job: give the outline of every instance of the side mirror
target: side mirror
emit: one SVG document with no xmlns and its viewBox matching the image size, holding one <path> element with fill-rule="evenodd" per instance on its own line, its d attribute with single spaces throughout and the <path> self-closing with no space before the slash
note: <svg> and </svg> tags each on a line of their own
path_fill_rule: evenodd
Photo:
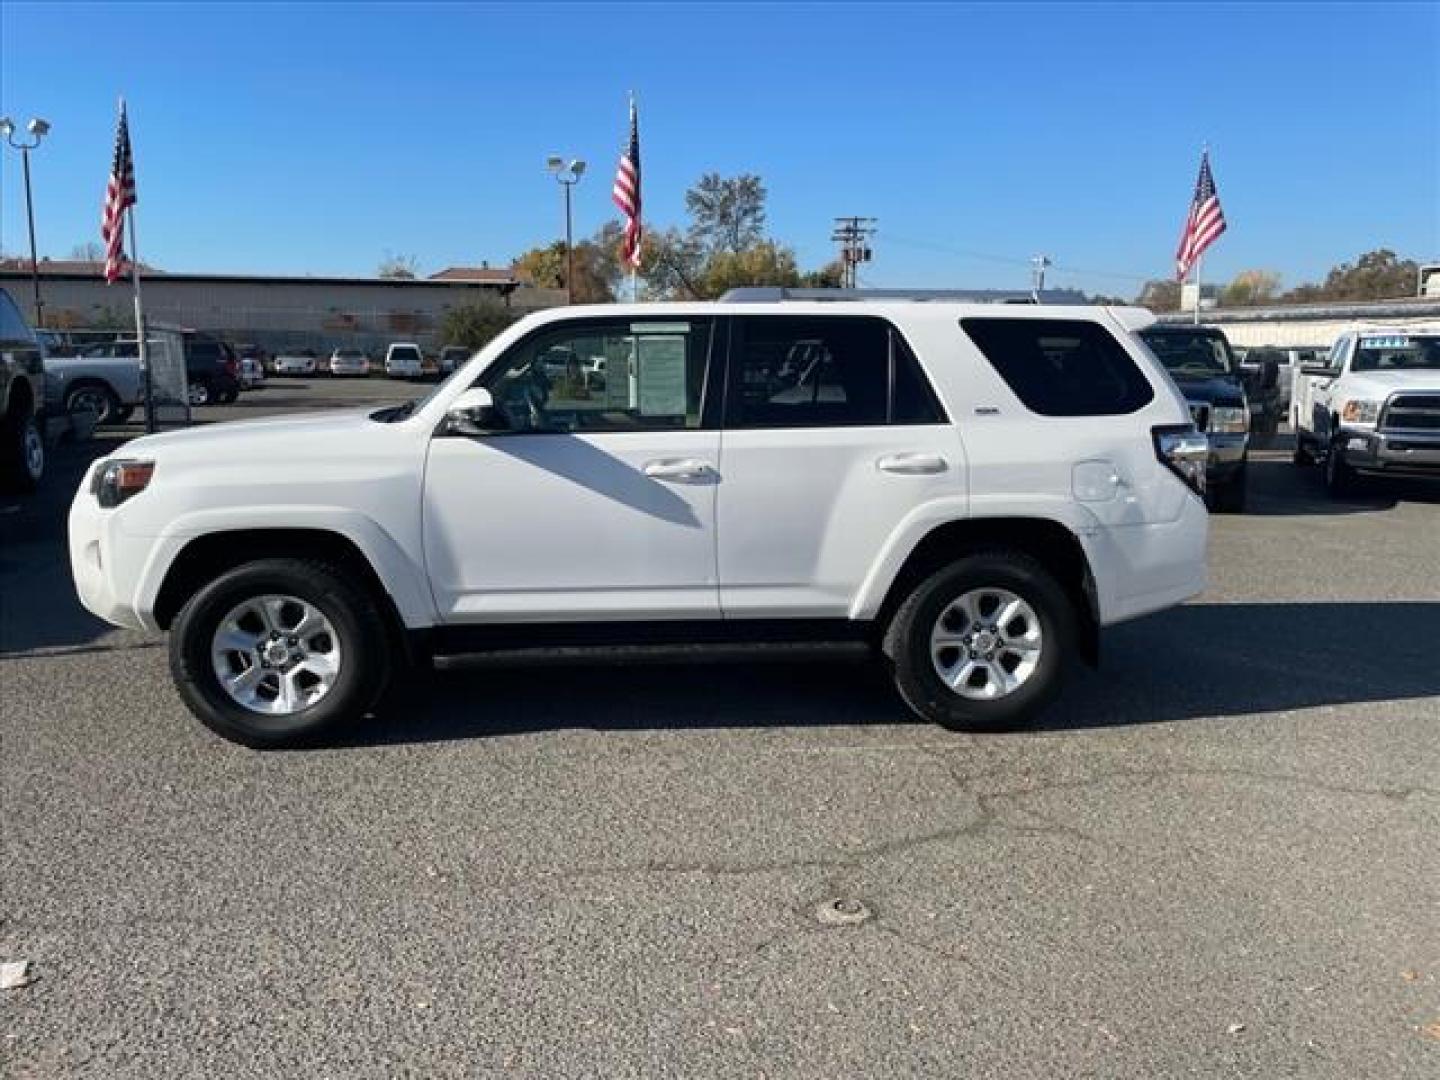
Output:
<svg viewBox="0 0 1440 1080">
<path fill-rule="evenodd" d="M 505 426 L 503 417 L 495 408 L 491 393 L 485 388 L 471 388 L 464 391 L 456 398 L 447 411 L 445 429 L 447 433 L 466 435 L 480 435 L 492 432 Z"/>
</svg>

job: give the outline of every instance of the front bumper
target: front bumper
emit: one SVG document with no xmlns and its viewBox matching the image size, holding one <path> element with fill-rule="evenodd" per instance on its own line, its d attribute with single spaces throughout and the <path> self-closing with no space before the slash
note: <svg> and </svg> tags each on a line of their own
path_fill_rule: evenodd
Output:
<svg viewBox="0 0 1440 1080">
<path fill-rule="evenodd" d="M 1248 445 L 1248 433 L 1207 433 L 1210 449 L 1206 472 L 1207 483 L 1223 483 L 1233 478 L 1245 464 Z"/>
<path fill-rule="evenodd" d="M 1354 468 L 1379 471 L 1440 473 L 1440 433 L 1420 432 L 1410 433 L 1347 428 L 1341 428 L 1339 448 L 1345 462 Z"/>
<path fill-rule="evenodd" d="M 123 533 L 113 512 L 102 509 L 89 489 L 90 476 L 106 459 L 101 459 L 85 474 L 71 506 L 68 523 L 68 544 L 72 574 L 80 601 L 85 608 L 110 624 L 134 629 L 157 630 L 158 626 L 153 618 L 119 583 L 140 581 L 152 546 Z"/>
</svg>

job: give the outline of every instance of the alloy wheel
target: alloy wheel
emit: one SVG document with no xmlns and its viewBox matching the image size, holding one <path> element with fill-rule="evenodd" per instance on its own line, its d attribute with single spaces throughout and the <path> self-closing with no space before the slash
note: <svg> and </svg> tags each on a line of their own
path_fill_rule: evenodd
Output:
<svg viewBox="0 0 1440 1080">
<path fill-rule="evenodd" d="M 936 674 L 954 692 L 971 700 L 993 700 L 1013 694 L 1031 678 L 1039 664 L 1044 642 L 1040 621 L 1032 605 L 1014 593 L 1002 588 L 981 588 L 968 591 L 949 603 L 937 619 L 930 637 L 931 658 Z"/>
<path fill-rule="evenodd" d="M 220 620 L 212 638 L 211 661 L 220 686 L 232 700 L 249 711 L 271 716 L 289 716 L 317 704 L 334 687 L 341 670 L 342 657 L 340 640 L 329 618 L 312 603 L 290 595 L 270 594 L 251 597 L 235 606 Z"/>
</svg>

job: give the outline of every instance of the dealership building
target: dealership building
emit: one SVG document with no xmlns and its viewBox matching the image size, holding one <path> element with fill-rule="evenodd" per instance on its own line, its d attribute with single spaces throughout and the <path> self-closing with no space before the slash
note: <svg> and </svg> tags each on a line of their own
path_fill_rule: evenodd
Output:
<svg viewBox="0 0 1440 1080">
<path fill-rule="evenodd" d="M 407 279 L 364 277 L 168 273 L 144 269 L 141 279 L 146 316 L 157 323 L 214 332 L 236 342 L 254 343 L 269 349 L 309 347 L 321 352 L 344 345 L 379 354 L 391 341 L 415 341 L 430 350 L 439 346 L 444 315 L 453 309 L 476 303 L 495 303 L 519 314 L 564 303 L 564 291 L 536 288 L 518 279 L 510 268 L 451 267 L 427 278 Z M 99 263 L 43 260 L 39 275 L 45 326 L 52 329 L 122 328 L 133 324 L 130 280 L 107 286 Z M 32 320 L 36 322 L 29 260 L 0 260 L 0 283 Z"/>
</svg>

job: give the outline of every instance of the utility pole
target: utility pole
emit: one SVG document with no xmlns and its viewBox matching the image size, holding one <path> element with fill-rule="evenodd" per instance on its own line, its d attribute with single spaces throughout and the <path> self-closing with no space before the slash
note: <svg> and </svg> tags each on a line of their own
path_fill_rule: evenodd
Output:
<svg viewBox="0 0 1440 1080">
<path fill-rule="evenodd" d="M 875 218 L 850 216 L 834 218 L 835 223 L 832 233 L 832 240 L 840 245 L 839 260 L 841 264 L 841 287 L 853 289 L 856 285 L 858 263 L 871 261 L 873 253 L 869 243 L 870 238 L 876 233 Z"/>
<path fill-rule="evenodd" d="M 1032 300 L 1036 303 L 1040 303 L 1040 297 L 1044 290 L 1046 269 L 1053 265 L 1052 260 L 1046 254 L 1039 254 L 1032 257 L 1032 287 L 1031 292 Z"/>
</svg>

